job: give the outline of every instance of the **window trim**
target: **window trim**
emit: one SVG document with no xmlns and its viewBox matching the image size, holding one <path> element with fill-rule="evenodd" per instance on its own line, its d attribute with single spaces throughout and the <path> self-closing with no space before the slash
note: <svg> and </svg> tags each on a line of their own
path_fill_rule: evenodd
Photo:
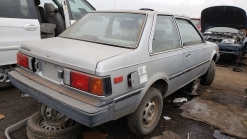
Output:
<svg viewBox="0 0 247 139">
<path fill-rule="evenodd" d="M 179 31 L 181 42 L 182 47 L 195 46 L 205 44 L 206 42 L 202 35 L 196 27 L 192 22 L 190 19 L 184 18 L 177 16 L 175 16 L 175 19 L 177 27 Z M 189 45 L 184 46 L 183 43 L 184 45 L 183 41 L 179 26 L 178 27 L 177 19 L 184 20 L 188 21 L 194 28 L 196 30 L 202 41 L 202 43 L 195 44 Z"/>
<path fill-rule="evenodd" d="M 153 21 L 152 28 L 149 41 L 149 52 L 151 56 L 154 55 L 156 55 L 170 52 L 175 51 L 182 50 L 183 47 L 180 33 L 177 25 L 176 22 L 174 15 L 162 14 L 154 14 L 154 15 Z M 153 46 L 152 44 L 155 30 L 157 18 L 159 16 L 168 16 L 172 17 L 172 22 L 177 32 L 178 39 L 180 47 L 181 48 L 176 48 L 168 50 L 165 50 L 157 52 L 153 52 Z"/>
</svg>

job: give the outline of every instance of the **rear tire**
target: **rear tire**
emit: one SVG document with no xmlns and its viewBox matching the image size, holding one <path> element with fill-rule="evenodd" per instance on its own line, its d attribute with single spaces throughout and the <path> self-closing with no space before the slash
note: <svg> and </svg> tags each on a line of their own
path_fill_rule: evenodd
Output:
<svg viewBox="0 0 247 139">
<path fill-rule="evenodd" d="M 150 133 L 154 130 L 158 123 L 162 112 L 163 106 L 163 98 L 160 91 L 158 89 L 154 88 L 151 87 L 147 92 L 135 112 L 129 115 L 128 115 L 127 119 L 129 128 L 134 134 L 142 135 L 146 135 Z"/>
<path fill-rule="evenodd" d="M 209 86 L 213 83 L 215 76 L 215 69 L 216 71 L 215 66 L 215 62 L 212 60 L 210 65 L 207 71 L 201 78 L 201 85 L 205 86 Z"/>
<path fill-rule="evenodd" d="M 48 139 L 46 138 L 53 139 L 77 139 L 80 137 L 82 129 L 82 126 L 78 123 L 76 122 L 75 121 L 73 126 L 65 128 L 66 129 L 55 130 L 51 130 L 45 129 L 41 127 L 40 122 L 43 118 L 41 114 L 38 112 L 34 114 L 28 119 L 27 126 L 27 135 L 29 139 Z"/>
</svg>

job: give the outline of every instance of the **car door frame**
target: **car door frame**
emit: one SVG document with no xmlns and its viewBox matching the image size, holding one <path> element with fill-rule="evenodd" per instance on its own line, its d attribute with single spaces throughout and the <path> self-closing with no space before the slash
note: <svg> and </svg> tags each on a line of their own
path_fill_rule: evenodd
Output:
<svg viewBox="0 0 247 139">
<path fill-rule="evenodd" d="M 160 55 L 172 52 L 179 51 L 179 49 L 182 53 L 181 52 L 182 58 L 182 67 L 181 71 L 169 76 L 170 75 L 167 75 L 168 79 L 166 79 L 168 82 L 168 86 L 166 94 L 165 93 L 163 97 L 165 97 L 178 90 L 182 87 L 182 82 L 178 85 L 175 87 L 171 87 L 171 86 L 175 80 L 172 79 L 182 80 L 183 78 L 184 65 L 183 52 L 183 48 L 181 36 L 177 25 L 176 23 L 175 16 L 170 14 L 156 13 L 154 15 L 151 33 L 150 35 L 149 46 L 149 55 L 150 55 L 153 62 L 155 61 L 154 56 L 159 55 Z M 180 46 L 180 48 L 173 49 L 169 50 L 162 51 L 153 53 L 152 48 L 153 47 L 152 44 L 155 30 L 156 24 L 157 19 L 158 15 L 169 16 L 171 16 L 173 20 L 173 22 L 172 22 L 176 30 L 178 39 Z M 154 74 L 154 69 L 153 72 Z M 164 72 L 166 71 L 161 71 Z M 167 74 L 166 72 L 165 74 Z"/>
<path fill-rule="evenodd" d="M 180 16 L 175 16 L 175 20 L 179 31 L 183 48 L 184 56 L 184 73 L 183 71 L 184 77 L 184 81 L 183 79 L 184 85 L 182 86 L 184 86 L 189 83 L 203 75 L 207 70 L 206 66 L 207 67 L 208 67 L 210 63 L 210 58 L 209 53 L 207 48 L 207 44 L 205 40 L 200 32 L 196 26 L 191 22 L 190 18 L 188 18 Z M 194 28 L 195 29 L 202 40 L 203 43 L 190 45 L 188 46 L 184 46 L 183 43 L 183 39 L 181 34 L 180 29 L 177 22 L 177 19 L 181 19 L 184 20 L 189 21 L 189 22 Z M 204 60 L 200 62 L 194 64 L 192 67 L 188 68 L 186 66 L 186 61 L 189 61 L 186 59 L 187 55 L 188 48 L 190 53 L 191 52 L 190 50 L 196 47 L 201 47 L 199 46 L 204 46 L 204 47 L 200 49 L 206 49 L 207 52 L 206 53 Z M 193 70 L 198 72 L 198 74 L 194 76 L 191 76 Z M 189 76 L 188 73 L 190 72 L 191 72 Z"/>
<path fill-rule="evenodd" d="M 78 20 L 73 20 L 72 17 L 71 9 L 70 8 L 69 1 L 67 0 L 62 0 L 62 4 L 64 12 L 65 20 L 66 28 L 67 28 L 71 25 L 77 21 Z M 96 10 L 87 0 L 83 0 L 94 10 Z"/>
</svg>

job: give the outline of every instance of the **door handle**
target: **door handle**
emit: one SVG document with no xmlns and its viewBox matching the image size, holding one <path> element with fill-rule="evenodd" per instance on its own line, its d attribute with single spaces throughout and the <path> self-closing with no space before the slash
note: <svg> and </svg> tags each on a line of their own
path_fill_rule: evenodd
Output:
<svg viewBox="0 0 247 139">
<path fill-rule="evenodd" d="M 187 54 L 184 56 L 188 57 L 192 54 L 189 53 L 185 53 Z"/>
<path fill-rule="evenodd" d="M 24 27 L 25 30 L 32 31 L 36 30 L 38 27 L 32 24 L 25 24 Z"/>
</svg>

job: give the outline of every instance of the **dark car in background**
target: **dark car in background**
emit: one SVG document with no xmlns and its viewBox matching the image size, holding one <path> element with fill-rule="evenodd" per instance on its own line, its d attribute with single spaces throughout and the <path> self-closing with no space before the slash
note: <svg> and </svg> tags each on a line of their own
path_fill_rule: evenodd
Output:
<svg viewBox="0 0 247 139">
<path fill-rule="evenodd" d="M 235 58 L 239 58 L 245 55 L 246 53 L 246 47 L 247 45 L 246 40 L 247 18 L 245 10 L 242 9 L 237 7 L 229 6 L 216 6 L 214 7 L 210 7 L 203 10 L 201 14 L 201 22 L 202 32 L 206 40 L 212 42 L 216 43 L 219 47 L 220 51 L 221 54 L 231 56 Z"/>
<path fill-rule="evenodd" d="M 197 27 L 200 32 L 201 30 L 201 19 L 199 18 L 191 18 L 192 23 Z"/>
</svg>

